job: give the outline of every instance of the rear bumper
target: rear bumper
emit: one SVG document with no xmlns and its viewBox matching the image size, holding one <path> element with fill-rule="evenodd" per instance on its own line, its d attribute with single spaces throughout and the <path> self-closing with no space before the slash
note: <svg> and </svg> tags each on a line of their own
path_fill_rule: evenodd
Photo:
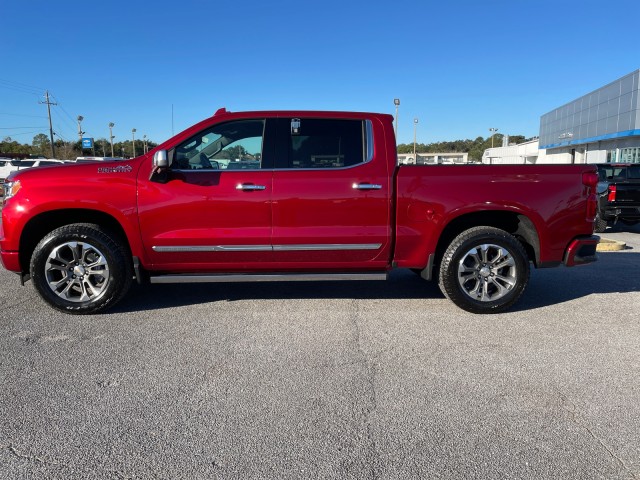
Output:
<svg viewBox="0 0 640 480">
<path fill-rule="evenodd" d="M 600 240 L 600 237 L 593 235 L 591 236 L 584 236 L 578 237 L 571 241 L 565 252 L 563 263 L 564 265 L 569 267 L 588 264 L 597 261 L 597 256 L 596 252 L 597 246 Z"/>
<path fill-rule="evenodd" d="M 604 218 L 608 220 L 628 219 L 629 220 L 640 220 L 640 206 L 607 206 L 604 210 Z"/>
</svg>

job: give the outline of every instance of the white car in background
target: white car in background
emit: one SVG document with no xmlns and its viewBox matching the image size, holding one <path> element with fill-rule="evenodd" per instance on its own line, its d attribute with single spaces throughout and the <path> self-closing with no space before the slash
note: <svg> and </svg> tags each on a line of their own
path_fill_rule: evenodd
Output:
<svg viewBox="0 0 640 480">
<path fill-rule="evenodd" d="M 0 183 L 4 183 L 6 179 L 12 172 L 28 168 L 33 168 L 41 166 L 46 166 L 64 164 L 67 162 L 56 159 L 30 159 L 20 160 L 4 158 L 0 158 Z"/>
<path fill-rule="evenodd" d="M 0 183 L 4 183 L 5 179 L 8 177 L 11 172 L 18 170 L 17 164 L 19 161 L 7 158 L 0 158 Z"/>
</svg>

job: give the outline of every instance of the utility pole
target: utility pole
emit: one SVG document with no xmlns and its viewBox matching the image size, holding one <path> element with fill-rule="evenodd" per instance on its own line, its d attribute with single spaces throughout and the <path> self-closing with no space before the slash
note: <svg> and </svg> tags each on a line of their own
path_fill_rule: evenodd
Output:
<svg viewBox="0 0 640 480">
<path fill-rule="evenodd" d="M 50 130 L 50 134 L 51 150 L 52 157 L 50 158 L 55 158 L 55 154 L 54 137 L 51 117 L 51 113 L 50 106 L 53 105 L 57 105 L 57 103 L 50 102 L 48 90 L 45 93 L 45 102 L 41 101 L 38 103 L 47 105 Z"/>
<path fill-rule="evenodd" d="M 137 130 L 134 127 L 132 130 L 132 143 L 133 157 L 131 158 L 135 158 L 136 157 L 135 144 L 135 134 Z"/>
</svg>

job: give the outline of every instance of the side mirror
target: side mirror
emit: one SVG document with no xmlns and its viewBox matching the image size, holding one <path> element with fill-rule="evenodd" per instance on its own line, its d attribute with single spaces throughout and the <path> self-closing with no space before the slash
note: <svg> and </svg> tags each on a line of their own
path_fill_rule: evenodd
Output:
<svg viewBox="0 0 640 480">
<path fill-rule="evenodd" d="M 168 155 L 166 150 L 160 150 L 154 153 L 153 162 L 154 169 L 165 169 L 169 167 Z"/>
<path fill-rule="evenodd" d="M 169 175 L 168 170 L 169 164 L 167 152 L 166 150 L 160 150 L 155 153 L 153 159 L 153 168 L 149 180 L 154 182 L 161 183 L 167 183 Z"/>
</svg>

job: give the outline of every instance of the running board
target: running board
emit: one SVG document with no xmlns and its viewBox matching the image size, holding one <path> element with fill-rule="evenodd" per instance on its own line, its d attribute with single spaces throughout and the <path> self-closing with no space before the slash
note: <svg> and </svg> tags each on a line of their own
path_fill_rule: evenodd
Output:
<svg viewBox="0 0 640 480">
<path fill-rule="evenodd" d="M 301 274 L 215 274 L 209 275 L 191 274 L 150 276 L 150 283 L 160 284 L 175 283 L 208 283 L 223 282 L 227 283 L 244 282 L 279 282 L 300 281 L 304 282 L 319 281 L 382 281 L 387 280 L 387 272 L 381 273 L 329 273 L 325 274 L 321 273 Z"/>
</svg>

